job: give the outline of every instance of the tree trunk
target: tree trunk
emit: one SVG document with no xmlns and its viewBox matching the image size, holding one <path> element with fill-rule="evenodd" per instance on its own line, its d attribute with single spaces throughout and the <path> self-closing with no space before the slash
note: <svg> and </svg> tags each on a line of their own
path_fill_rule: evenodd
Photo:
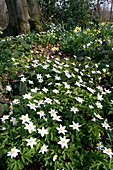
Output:
<svg viewBox="0 0 113 170">
<path fill-rule="evenodd" d="M 30 17 L 30 22 L 31 30 L 35 30 L 39 32 L 43 30 L 43 24 L 44 22 L 43 21 L 41 12 L 38 1 L 36 0 L 27 0 L 28 4 L 28 8 Z"/>
<path fill-rule="evenodd" d="M 6 5 L 5 0 L 0 0 L 0 27 L 5 28 L 7 26 L 8 22 L 8 18 L 7 9 Z"/>
<path fill-rule="evenodd" d="M 110 13 L 109 22 L 112 22 L 113 17 L 112 19 L 113 15 L 112 17 L 113 13 L 112 10 L 113 12 L 113 0 L 111 0 L 111 4 Z"/>
<path fill-rule="evenodd" d="M 101 14 L 100 7 L 100 0 L 97 0 L 97 10 L 99 22 L 100 22 L 101 18 Z"/>
<path fill-rule="evenodd" d="M 18 21 L 18 34 L 24 33 L 25 34 L 30 32 L 30 28 L 29 19 L 28 7 L 27 0 L 20 0 L 20 2 L 19 0 L 17 4 L 19 5 L 17 5 L 18 9 L 17 17 Z"/>
<path fill-rule="evenodd" d="M 10 35 L 15 35 L 22 34 L 22 33 L 26 34 L 30 32 L 30 30 L 35 29 L 37 31 L 42 31 L 42 25 L 43 22 L 39 5 L 37 1 L 38 0 L 5 0 L 7 6 L 9 18 L 9 22 L 8 26 L 4 31 L 4 32 L 3 36 Z"/>
<path fill-rule="evenodd" d="M 17 9 L 16 11 L 17 7 L 16 2 L 15 0 L 5 0 L 7 6 L 9 18 L 9 23 L 7 27 L 4 31 L 4 35 L 8 35 L 6 34 L 11 35 L 13 35 L 11 34 L 16 35 L 17 33 L 18 27 L 17 29 L 18 24 L 17 21 L 18 23 L 17 18 Z"/>
</svg>

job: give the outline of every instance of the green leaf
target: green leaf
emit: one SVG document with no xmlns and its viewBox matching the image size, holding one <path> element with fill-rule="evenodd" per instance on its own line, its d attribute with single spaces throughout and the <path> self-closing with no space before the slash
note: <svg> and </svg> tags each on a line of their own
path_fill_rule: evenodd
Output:
<svg viewBox="0 0 113 170">
<path fill-rule="evenodd" d="M 24 165 L 21 160 L 18 160 L 18 165 L 19 169 L 23 169 L 24 167 Z"/>
<path fill-rule="evenodd" d="M 25 164 L 25 160 L 24 156 L 21 156 L 21 158 L 24 164 Z"/>
<path fill-rule="evenodd" d="M 27 160 L 28 160 L 28 162 L 32 163 L 31 157 L 30 156 L 25 154 L 25 155 L 22 156 Z"/>
</svg>

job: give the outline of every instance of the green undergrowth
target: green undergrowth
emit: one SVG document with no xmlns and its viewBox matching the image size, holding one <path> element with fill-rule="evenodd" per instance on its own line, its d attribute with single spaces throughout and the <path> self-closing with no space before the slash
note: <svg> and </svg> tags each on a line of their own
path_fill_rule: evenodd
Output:
<svg viewBox="0 0 113 170">
<path fill-rule="evenodd" d="M 68 31 L 59 26 L 51 25 L 51 29 L 40 34 L 34 33 L 27 35 L 20 35 L 16 37 L 7 37 L 0 40 L 0 115 L 0 166 L 4 170 L 28 170 L 32 169 L 59 170 L 112 170 L 113 168 L 113 133 L 113 123 L 112 119 L 113 109 L 113 43 L 112 34 L 113 36 L 112 25 L 100 24 L 98 28 L 93 26 L 91 22 L 89 27 L 83 30 L 79 25 L 73 30 Z"/>
</svg>

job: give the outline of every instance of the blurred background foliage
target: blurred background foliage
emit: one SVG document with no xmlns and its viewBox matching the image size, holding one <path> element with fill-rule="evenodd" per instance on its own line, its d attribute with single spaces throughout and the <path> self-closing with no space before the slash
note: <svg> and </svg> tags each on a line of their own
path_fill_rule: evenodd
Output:
<svg viewBox="0 0 113 170">
<path fill-rule="evenodd" d="M 113 18 L 112 17 L 112 8 L 113 4 L 112 1 L 106 0 L 66 0 L 39 0 L 40 5 L 44 19 L 45 19 L 46 23 L 50 23 L 53 22 L 58 24 L 60 23 L 64 24 L 67 28 L 71 27 L 75 27 L 75 25 L 85 26 L 90 22 L 95 22 L 97 25 L 99 21 L 100 22 L 111 22 Z"/>
<path fill-rule="evenodd" d="M 73 27 L 73 26 L 81 24 L 82 25 L 86 25 L 86 19 L 88 23 L 88 21 L 91 21 L 92 16 L 91 18 L 90 4 L 89 0 L 58 0 L 60 1 L 54 0 L 39 0 L 42 11 L 44 18 L 47 23 L 49 22 L 49 23 L 53 22 L 58 24 L 61 23 L 65 25 L 67 27 Z"/>
<path fill-rule="evenodd" d="M 46 25 L 53 23 L 58 24 L 63 24 L 66 28 L 75 27 L 75 25 L 85 26 L 90 22 L 95 22 L 96 24 L 99 22 L 112 22 L 113 18 L 113 2 L 110 0 L 36 0 L 39 2 L 42 13 Z M 5 4 L 5 0 L 1 0 L 0 3 L 0 10 L 1 8 L 0 15 L 0 27 L 6 27 L 8 22 L 8 17 L 7 8 Z"/>
</svg>

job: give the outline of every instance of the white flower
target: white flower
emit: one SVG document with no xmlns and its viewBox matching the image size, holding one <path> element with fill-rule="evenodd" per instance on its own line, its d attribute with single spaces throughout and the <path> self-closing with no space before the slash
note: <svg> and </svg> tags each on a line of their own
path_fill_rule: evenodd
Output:
<svg viewBox="0 0 113 170">
<path fill-rule="evenodd" d="M 36 109 L 38 106 L 37 107 L 35 103 L 28 102 L 30 103 L 26 105 L 30 107 L 30 109 L 37 111 L 36 110 Z"/>
<path fill-rule="evenodd" d="M 7 85 L 6 88 L 6 90 L 10 92 L 12 89 L 13 88 L 9 85 Z"/>
<path fill-rule="evenodd" d="M 97 74 L 101 74 L 101 72 L 99 70 L 95 72 L 99 73 Z M 100 76 L 99 78 L 101 78 Z"/>
<path fill-rule="evenodd" d="M 17 122 L 18 122 L 16 118 L 12 117 L 10 121 L 11 123 L 12 121 L 13 125 L 17 124 Z"/>
<path fill-rule="evenodd" d="M 75 97 L 76 100 L 82 104 L 84 101 L 83 99 L 79 97 Z"/>
<path fill-rule="evenodd" d="M 71 109 L 71 111 L 75 113 L 76 115 L 76 112 L 80 111 L 78 110 L 79 109 L 73 106 Z"/>
<path fill-rule="evenodd" d="M 21 121 L 22 119 L 22 124 L 24 124 L 26 122 L 30 123 L 28 122 L 31 120 L 28 116 L 28 114 L 24 115 L 23 114 L 20 118 Z"/>
<path fill-rule="evenodd" d="M 40 118 L 45 116 L 45 115 L 44 111 L 40 110 L 39 112 L 36 113 L 40 116 Z"/>
<path fill-rule="evenodd" d="M 43 137 L 45 137 L 43 136 L 49 133 L 48 130 L 49 129 L 45 129 L 43 126 L 42 129 L 38 129 L 38 133 Z"/>
<path fill-rule="evenodd" d="M 48 78 L 52 77 L 49 75 L 51 74 L 49 74 L 44 75 Z"/>
<path fill-rule="evenodd" d="M 56 74 L 55 79 L 57 80 L 61 80 L 60 76 L 57 76 Z"/>
<path fill-rule="evenodd" d="M 36 126 L 34 126 L 32 122 L 29 122 L 29 124 L 25 123 L 25 125 L 24 129 L 27 129 L 29 133 L 33 133 L 31 132 L 36 131 Z"/>
<path fill-rule="evenodd" d="M 48 112 L 51 114 L 51 117 L 55 117 L 53 116 L 57 114 L 57 111 L 54 109 L 52 109 Z"/>
<path fill-rule="evenodd" d="M 55 83 L 55 85 L 60 87 L 61 86 L 63 85 L 60 83 Z"/>
<path fill-rule="evenodd" d="M 78 124 L 80 123 L 76 123 L 74 121 L 72 122 L 73 124 L 69 126 L 72 127 L 74 129 L 78 130 L 79 132 L 79 127 L 80 127 L 82 126 Z"/>
<path fill-rule="evenodd" d="M 95 75 L 96 71 L 91 71 L 93 75 L 94 73 Z"/>
<path fill-rule="evenodd" d="M 25 64 L 25 68 L 30 68 L 30 66 L 26 65 Z"/>
<path fill-rule="evenodd" d="M 103 109 L 101 108 L 103 107 L 101 103 L 97 101 L 95 104 L 96 104 L 97 108 Z"/>
<path fill-rule="evenodd" d="M 17 147 L 15 147 L 11 149 L 12 150 L 8 152 L 7 155 L 7 156 L 11 156 L 11 158 L 16 158 L 14 157 L 18 156 L 18 152 L 19 152 L 21 151 L 15 148 Z"/>
<path fill-rule="evenodd" d="M 60 74 L 61 72 L 55 68 L 53 68 L 52 71 L 53 71 Z"/>
<path fill-rule="evenodd" d="M 95 117 L 99 119 L 104 119 L 98 114 L 94 113 Z"/>
<path fill-rule="evenodd" d="M 94 122 L 96 122 L 96 118 L 95 117 L 91 120 Z"/>
<path fill-rule="evenodd" d="M 85 70 L 85 69 L 82 69 L 82 72 L 80 72 L 80 73 L 83 77 Z M 82 74 L 81 74 L 81 73 L 82 73 Z"/>
<path fill-rule="evenodd" d="M 70 89 L 70 85 L 68 84 L 66 83 L 68 82 L 63 82 L 63 84 L 64 84 L 66 89 Z"/>
<path fill-rule="evenodd" d="M 89 108 L 91 109 L 95 108 L 91 105 L 89 105 Z"/>
<path fill-rule="evenodd" d="M 44 69 L 46 69 L 50 66 L 49 65 L 46 65 L 42 66 Z"/>
<path fill-rule="evenodd" d="M 60 137 L 60 141 L 57 143 L 61 145 L 61 148 L 65 148 L 64 147 L 68 148 L 68 147 L 67 143 L 71 140 L 70 139 L 66 139 L 65 135 L 64 137 Z"/>
<path fill-rule="evenodd" d="M 23 82 L 27 81 L 26 80 L 25 76 L 24 78 L 23 76 L 20 81 Z"/>
<path fill-rule="evenodd" d="M 55 161 L 56 160 L 58 156 L 56 155 L 53 156 L 53 161 Z"/>
<path fill-rule="evenodd" d="M 54 83 L 52 82 L 50 82 L 49 81 L 48 86 L 50 86 Z"/>
<path fill-rule="evenodd" d="M 46 97 L 44 102 L 50 104 L 52 104 L 52 99 L 48 98 L 47 99 Z"/>
<path fill-rule="evenodd" d="M 113 100 L 111 100 L 111 104 L 113 104 Z"/>
<path fill-rule="evenodd" d="M 48 151 L 47 147 L 48 149 L 48 146 L 44 144 L 41 148 L 39 152 L 40 153 L 45 154 L 43 153 Z"/>
<path fill-rule="evenodd" d="M 89 65 L 85 65 L 85 68 L 89 68 Z"/>
<path fill-rule="evenodd" d="M 109 94 L 112 92 L 108 89 L 109 90 L 105 89 L 105 92 Z"/>
<path fill-rule="evenodd" d="M 43 78 L 41 74 L 37 74 L 36 77 L 37 75 L 37 79 L 42 79 Z"/>
<path fill-rule="evenodd" d="M 100 123 L 102 124 L 102 128 L 103 126 L 107 131 L 109 127 L 110 129 L 109 123 L 108 125 L 107 120 L 105 120 L 104 123 Z"/>
<path fill-rule="evenodd" d="M 52 119 L 58 121 L 63 121 L 59 118 L 62 116 L 59 116 L 55 114 L 55 116 L 54 114 Z"/>
<path fill-rule="evenodd" d="M 113 153 L 111 149 L 112 148 L 108 148 L 107 150 L 106 146 L 103 151 L 103 153 L 107 154 L 111 159 L 113 154 Z"/>
<path fill-rule="evenodd" d="M 58 94 L 59 92 L 59 90 L 55 89 L 54 88 L 53 93 L 54 93 Z"/>
<path fill-rule="evenodd" d="M 36 142 L 36 138 L 34 138 L 30 137 L 30 139 L 26 139 L 27 143 L 27 146 L 30 146 L 32 149 L 34 144 L 35 146 L 37 143 Z"/>
<path fill-rule="evenodd" d="M 29 84 L 34 84 L 33 81 L 29 80 L 28 79 Z"/>
<path fill-rule="evenodd" d="M 81 85 L 80 83 L 76 81 L 75 86 L 76 84 L 79 88 Z"/>
<path fill-rule="evenodd" d="M 80 70 L 78 68 L 74 68 L 75 72 L 78 72 Z"/>
<path fill-rule="evenodd" d="M 2 119 L 1 117 L 2 122 L 6 123 L 5 122 L 5 120 L 8 120 L 10 115 L 3 115 Z"/>
<path fill-rule="evenodd" d="M 73 75 L 71 76 L 75 78 L 76 77 L 74 73 L 70 74 Z"/>
<path fill-rule="evenodd" d="M 78 78 L 81 84 L 82 82 L 83 84 L 83 81 L 81 77 L 82 76 L 78 76 Z"/>
<path fill-rule="evenodd" d="M 103 147 L 102 142 L 100 142 L 96 144 L 98 146 L 96 147 L 98 150 L 102 150 L 104 146 Z"/>
<path fill-rule="evenodd" d="M 23 98 L 26 99 L 31 99 L 32 97 L 30 93 L 23 95 Z"/>
<path fill-rule="evenodd" d="M 44 87 L 42 90 L 43 92 L 47 93 L 48 91 L 48 89 Z"/>
<path fill-rule="evenodd" d="M 60 104 L 59 100 L 55 99 L 53 99 L 55 103 Z"/>
<path fill-rule="evenodd" d="M 11 57 L 12 61 L 15 61 L 15 58 L 12 57 L 12 59 Z"/>
<path fill-rule="evenodd" d="M 39 90 L 36 86 L 34 89 L 31 89 L 31 92 L 35 92 L 34 93 L 38 91 Z"/>
<path fill-rule="evenodd" d="M 101 96 L 98 92 L 97 96 L 97 100 L 98 100 L 102 101 L 103 99 L 102 94 Z"/>
<path fill-rule="evenodd" d="M 102 69 L 104 73 L 108 70 L 105 68 Z"/>
<path fill-rule="evenodd" d="M 45 104 L 43 100 L 42 99 L 40 100 L 33 99 L 35 100 L 33 101 L 39 105 L 35 107 L 40 108 L 41 106 L 40 107 L 41 103 L 43 106 Z"/>
<path fill-rule="evenodd" d="M 65 130 L 66 126 L 62 126 L 60 123 L 60 127 L 55 128 L 57 129 L 59 134 L 62 133 L 65 135 L 65 132 L 66 134 L 67 130 Z"/>
<path fill-rule="evenodd" d="M 103 90 L 104 89 L 100 86 L 95 87 L 102 92 Z"/>
<path fill-rule="evenodd" d="M 38 79 L 38 80 L 41 84 L 43 81 L 43 79 Z"/>
<path fill-rule="evenodd" d="M 20 100 L 19 99 L 15 99 L 11 102 L 14 104 L 19 104 L 20 102 Z"/>
<path fill-rule="evenodd" d="M 32 64 L 32 65 L 35 69 L 38 65 L 36 64 Z"/>
<path fill-rule="evenodd" d="M 72 92 L 73 91 L 67 90 L 65 94 L 71 94 Z"/>
<path fill-rule="evenodd" d="M 73 77 L 72 76 L 71 74 L 67 73 L 64 74 L 69 78 Z"/>
<path fill-rule="evenodd" d="M 36 64 L 38 64 L 38 60 L 33 60 L 32 62 Z M 31 53 L 35 53 L 33 52 L 35 51 L 31 52 Z"/>
<path fill-rule="evenodd" d="M 89 87 L 86 88 L 90 91 L 90 92 L 94 94 L 94 93 L 97 91 Z"/>
<path fill-rule="evenodd" d="M 90 43 L 88 43 L 87 46 L 88 47 L 92 44 Z"/>
</svg>

